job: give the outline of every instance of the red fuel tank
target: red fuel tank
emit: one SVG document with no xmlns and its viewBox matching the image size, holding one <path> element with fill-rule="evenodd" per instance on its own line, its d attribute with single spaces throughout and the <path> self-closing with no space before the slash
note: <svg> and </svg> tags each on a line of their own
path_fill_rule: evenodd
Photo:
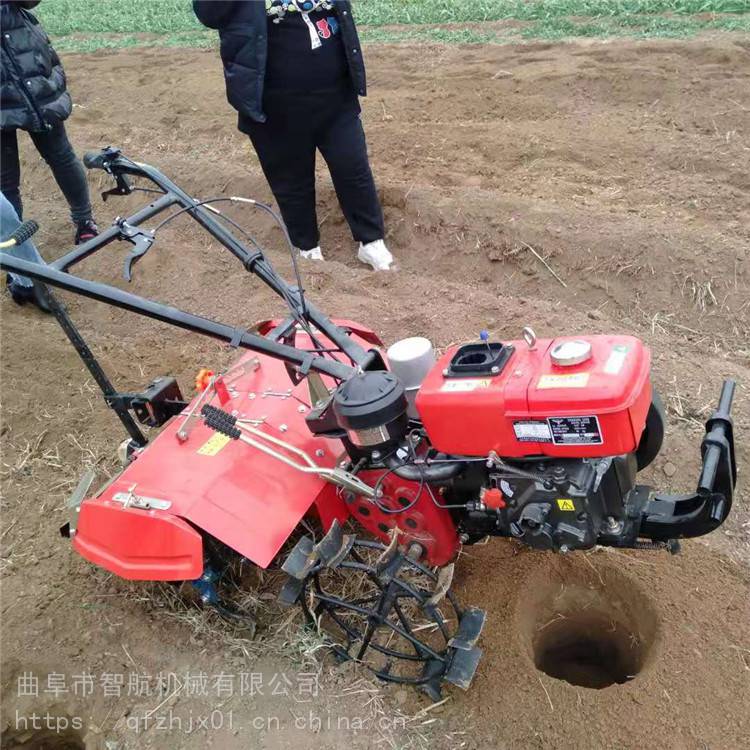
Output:
<svg viewBox="0 0 750 750">
<path fill-rule="evenodd" d="M 650 352 L 639 339 L 628 336 L 597 335 L 538 340 L 531 346 L 525 341 L 513 341 L 500 344 L 475 344 L 448 350 L 424 381 L 416 398 L 416 406 L 432 444 L 439 451 L 455 455 L 485 456 L 492 451 L 509 458 L 537 455 L 564 457 L 599 457 L 634 452 L 640 439 L 651 400 Z"/>
</svg>

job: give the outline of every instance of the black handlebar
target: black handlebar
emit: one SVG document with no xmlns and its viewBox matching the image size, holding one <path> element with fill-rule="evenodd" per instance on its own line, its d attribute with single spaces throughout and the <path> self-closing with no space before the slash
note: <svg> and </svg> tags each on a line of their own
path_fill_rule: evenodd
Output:
<svg viewBox="0 0 750 750">
<path fill-rule="evenodd" d="M 733 430 L 733 424 L 730 414 L 736 384 L 734 380 L 728 379 L 724 381 L 719 400 L 718 408 L 706 422 L 706 433 L 702 445 L 702 469 L 697 491 L 707 493 L 717 493 L 724 496 L 728 495 L 730 505 L 736 479 L 736 467 Z"/>
<path fill-rule="evenodd" d="M 142 178 L 152 183 L 160 195 L 147 206 L 131 216 L 117 221 L 97 236 L 48 264 L 39 264 L 14 257 L 7 253 L 0 253 L 0 268 L 58 287 L 191 330 L 278 358 L 299 369 L 302 376 L 313 370 L 341 380 L 351 377 L 358 367 L 383 366 L 381 362 L 307 300 L 302 304 L 301 290 L 286 283 L 275 270 L 263 252 L 257 246 L 249 247 L 217 220 L 217 216 L 154 167 L 147 164 L 134 161 L 122 154 L 119 148 L 109 147 L 86 153 L 83 161 L 88 169 L 103 169 L 119 183 L 113 194 L 124 195 L 132 192 L 127 183 L 127 177 Z M 140 224 L 173 206 L 192 218 L 240 261 L 247 271 L 258 277 L 291 307 L 294 319 L 321 332 L 351 361 L 351 366 L 334 356 L 274 341 L 216 321 L 207 320 L 100 283 L 87 281 L 70 273 L 72 267 L 114 241 L 126 240 L 136 245 L 136 251 L 146 249 L 147 240 L 153 241 L 153 233 L 137 230 Z"/>
<path fill-rule="evenodd" d="M 107 147 L 101 150 L 85 152 L 83 159 L 84 165 L 89 169 L 106 169 L 111 162 L 119 157 L 121 153 L 119 148 Z"/>
<path fill-rule="evenodd" d="M 728 416 L 730 412 L 735 391 L 736 383 L 734 380 L 728 379 L 724 381 L 719 401 L 717 413 L 722 416 Z"/>
<path fill-rule="evenodd" d="M 725 380 L 720 395 L 718 408 L 706 422 L 706 431 L 701 447 L 701 471 L 696 492 L 683 495 L 669 495 L 658 493 L 646 503 L 640 528 L 640 536 L 656 540 L 662 540 L 700 536 L 708 533 L 722 524 L 731 510 L 737 475 L 733 429 L 733 424 L 730 413 L 736 384 L 734 380 Z"/>
<path fill-rule="evenodd" d="M 254 274 L 295 308 L 293 315 L 303 317 L 338 346 L 347 357 L 359 366 L 370 365 L 372 361 L 371 355 L 307 301 L 302 302 L 302 293 L 299 288 L 290 286 L 280 278 L 259 248 L 250 250 L 240 241 L 199 201 L 193 198 L 158 170 L 148 164 L 136 162 L 123 155 L 119 148 L 108 147 L 98 151 L 93 151 L 85 154 L 84 161 L 89 168 L 101 168 L 113 175 L 120 184 L 128 176 L 147 179 L 184 210 L 238 259 L 248 271 Z M 125 194 L 131 191 L 127 185 L 117 194 Z M 86 252 L 85 245 L 78 252 Z"/>
</svg>

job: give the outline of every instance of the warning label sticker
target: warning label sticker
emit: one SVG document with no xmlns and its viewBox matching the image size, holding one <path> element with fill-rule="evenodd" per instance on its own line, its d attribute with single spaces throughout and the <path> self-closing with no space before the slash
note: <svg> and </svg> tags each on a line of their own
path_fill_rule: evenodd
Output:
<svg viewBox="0 0 750 750">
<path fill-rule="evenodd" d="M 197 451 L 198 455 L 214 456 L 228 443 L 230 442 L 230 438 L 227 436 L 219 433 L 214 433 Z"/>
<path fill-rule="evenodd" d="M 467 392 L 483 388 L 489 388 L 492 382 L 491 379 L 459 379 L 455 380 L 447 380 L 442 386 L 440 390 L 450 392 Z"/>
<path fill-rule="evenodd" d="M 549 425 L 544 421 L 518 421 L 514 423 L 514 430 L 516 438 L 519 442 L 552 442 L 552 435 Z"/>
<path fill-rule="evenodd" d="M 541 376 L 536 386 L 537 389 L 568 388 L 584 388 L 588 384 L 589 376 L 589 372 L 579 372 L 581 373 L 561 374 L 549 374 Z"/>
<path fill-rule="evenodd" d="M 568 512 L 575 511 L 575 506 L 573 500 L 568 498 L 558 498 L 557 503 L 559 510 Z"/>
<path fill-rule="evenodd" d="M 549 425 L 553 443 L 559 445 L 591 445 L 602 444 L 603 440 L 597 416 L 576 416 L 574 417 L 550 417 L 547 421 Z"/>
</svg>

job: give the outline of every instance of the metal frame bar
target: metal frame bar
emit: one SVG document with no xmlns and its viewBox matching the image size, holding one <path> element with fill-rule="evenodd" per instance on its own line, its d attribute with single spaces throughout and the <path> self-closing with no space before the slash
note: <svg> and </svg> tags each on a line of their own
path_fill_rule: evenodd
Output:
<svg viewBox="0 0 750 750">
<path fill-rule="evenodd" d="M 207 209 L 154 167 L 133 161 L 121 155 L 118 149 L 109 148 L 85 155 L 86 167 L 103 169 L 117 180 L 117 189 L 104 194 L 126 195 L 133 192 L 126 176 L 144 177 L 164 193 L 127 218 L 117 218 L 111 227 L 48 264 L 37 263 L 17 258 L 7 252 L 0 252 L 0 269 L 28 277 L 38 282 L 99 301 L 184 329 L 207 336 L 284 361 L 290 370 L 295 367 L 303 376 L 313 371 L 341 380 L 351 377 L 357 370 L 379 365 L 381 361 L 377 352 L 367 351 L 302 296 L 301 289 L 286 284 L 258 248 L 249 249 Z M 102 283 L 83 279 L 69 270 L 113 242 L 129 239 L 127 232 L 174 206 L 182 209 L 237 258 L 249 272 L 253 273 L 294 308 L 292 317 L 282 326 L 264 336 L 233 326 L 193 314 Z M 132 439 L 141 446 L 147 441 L 127 409 L 119 402 L 118 393 L 74 324 L 65 308 L 49 290 L 44 289 L 53 314 Z M 278 339 L 298 321 L 311 325 L 327 338 L 351 361 L 350 365 L 335 358 L 282 343 Z"/>
<path fill-rule="evenodd" d="M 101 365 L 92 352 L 71 319 L 65 307 L 47 287 L 43 287 L 43 294 L 50 309 L 66 336 L 102 392 L 106 402 L 115 413 L 133 442 L 140 447 L 145 446 L 148 441 L 128 410 L 120 398 L 121 394 L 117 391 Z"/>
<path fill-rule="evenodd" d="M 338 379 L 345 379 L 354 374 L 355 368 L 339 361 L 317 355 L 305 350 L 279 343 L 260 335 L 171 307 L 102 283 L 90 281 L 40 264 L 15 258 L 6 253 L 0 253 L 0 268 L 87 297 L 184 329 L 192 331 L 279 359 L 301 368 L 314 370 Z"/>
<path fill-rule="evenodd" d="M 375 360 L 374 355 L 363 348 L 314 306 L 302 298 L 298 289 L 283 281 L 259 250 L 249 250 L 204 207 L 155 168 L 123 157 L 116 150 L 108 149 L 99 153 L 86 155 L 85 163 L 91 168 L 100 167 L 120 180 L 127 175 L 146 178 L 165 193 L 131 216 L 117 221 L 97 237 L 79 246 L 47 265 L 21 260 L 7 253 L 0 253 L 0 268 L 17 274 L 170 324 L 232 343 L 282 360 L 307 372 L 313 370 L 341 379 L 349 378 L 360 367 L 365 368 Z M 223 323 L 207 319 L 101 283 L 83 279 L 70 273 L 70 269 L 114 241 L 124 239 L 122 225 L 138 226 L 173 206 L 179 206 L 236 257 L 248 271 L 252 272 L 280 296 L 296 302 L 296 313 L 333 342 L 353 362 L 352 366 L 334 359 L 279 343 L 272 337 L 262 337 Z"/>
<path fill-rule="evenodd" d="M 79 263 L 112 242 L 121 239 L 121 229 L 119 223 L 116 223 L 104 230 L 96 237 L 79 245 L 74 249 L 49 264 L 52 268 L 62 271 L 67 271 L 73 266 Z M 133 226 L 139 226 L 144 222 L 176 204 L 177 200 L 174 195 L 166 194 L 126 219 L 125 222 Z"/>
<path fill-rule="evenodd" d="M 162 190 L 172 203 L 191 210 L 185 211 L 227 249 L 241 261 L 247 270 L 255 274 L 279 295 L 291 295 L 297 299 L 303 316 L 339 347 L 354 362 L 361 365 L 368 357 L 368 353 L 314 306 L 307 302 L 303 311 L 299 290 L 286 284 L 275 272 L 269 262 L 257 251 L 250 251 L 204 207 L 158 170 L 149 165 L 135 162 L 119 154 L 100 166 L 114 175 L 128 175 L 146 178 Z M 99 166 L 96 162 L 96 155 L 90 155 L 85 161 L 94 167 Z M 101 249 L 94 238 L 91 252 Z M 138 214 L 125 221 L 132 223 L 132 219 L 137 218 Z M 68 261 L 68 267 L 77 261 Z M 159 211 L 169 206 L 165 204 Z M 101 246 L 111 241 L 107 239 Z"/>
</svg>

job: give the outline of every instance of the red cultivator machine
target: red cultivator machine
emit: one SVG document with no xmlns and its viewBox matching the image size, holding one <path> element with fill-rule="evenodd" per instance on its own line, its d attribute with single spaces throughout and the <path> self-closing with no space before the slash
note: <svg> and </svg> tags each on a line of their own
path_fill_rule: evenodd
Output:
<svg viewBox="0 0 750 750">
<path fill-rule="evenodd" d="M 664 414 L 650 381 L 650 352 L 638 339 L 620 334 L 539 339 L 527 328 L 518 340 L 496 342 L 487 338 L 448 350 L 438 359 L 426 338 L 403 339 L 384 352 L 377 335 L 356 323 L 330 320 L 306 298 L 295 265 L 296 285 L 286 284 L 251 237 L 211 204 L 237 200 L 273 214 L 268 206 L 246 199 L 195 200 L 151 166 L 131 161 L 114 148 L 87 155 L 86 166 L 104 169 L 117 180 L 112 194 L 132 193 L 131 177 L 146 178 L 160 194 L 146 207 L 47 266 L 0 254 L 1 268 L 226 342 L 239 350 L 236 363 L 223 373 L 202 373 L 198 395 L 185 400 L 174 378 L 158 377 L 140 394 L 115 390 L 60 303 L 44 286 L 50 307 L 130 436 L 123 448 L 124 470 L 111 482 L 91 494 L 92 475 L 85 476 L 70 501 L 70 520 L 63 529 L 79 555 L 125 579 L 190 581 L 204 603 L 230 616 L 240 615 L 219 595 L 232 558 L 246 559 L 263 568 L 279 566 L 289 577 L 279 596 L 287 605 L 301 604 L 313 624 L 324 629 L 338 655 L 362 661 L 383 679 L 420 685 L 436 696 L 443 680 L 467 688 L 482 654 L 476 644 L 486 616 L 480 608 L 461 608 L 450 591 L 454 563 L 461 548 L 491 536 L 511 537 L 536 549 L 565 553 L 600 546 L 677 551 L 677 539 L 705 535 L 721 525 L 730 511 L 736 475 L 730 407 L 735 383 L 725 381 L 716 413 L 707 421 L 698 489 L 683 495 L 664 495 L 636 482 L 636 475 L 657 456 L 664 434 Z M 287 319 L 263 322 L 251 331 L 196 316 L 72 274 L 70 268 L 113 241 L 130 242 L 125 271 L 129 280 L 133 264 L 150 249 L 160 228 L 177 215 L 192 218 L 283 299 L 290 311 Z M 177 209 L 153 230 L 141 228 L 152 216 Z M 148 443 L 138 422 L 156 434 Z"/>
</svg>

